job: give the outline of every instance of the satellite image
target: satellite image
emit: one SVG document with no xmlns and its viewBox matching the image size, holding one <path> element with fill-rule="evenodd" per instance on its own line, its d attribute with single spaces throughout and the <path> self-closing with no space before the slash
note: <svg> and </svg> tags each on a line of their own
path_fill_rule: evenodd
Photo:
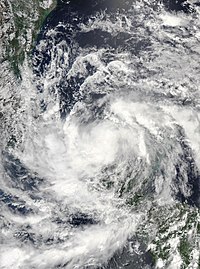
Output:
<svg viewBox="0 0 200 269">
<path fill-rule="evenodd" d="M 200 2 L 195 0 L 0 0 L 0 177 L 0 269 L 200 269 Z"/>
</svg>

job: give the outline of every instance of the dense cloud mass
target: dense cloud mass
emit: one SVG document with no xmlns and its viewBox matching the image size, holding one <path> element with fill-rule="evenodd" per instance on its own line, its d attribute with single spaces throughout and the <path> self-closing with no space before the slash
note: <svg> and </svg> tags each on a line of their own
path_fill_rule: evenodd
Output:
<svg viewBox="0 0 200 269">
<path fill-rule="evenodd" d="M 199 155 L 200 145 L 199 133 L 200 129 L 200 73 L 199 69 L 200 39 L 200 4 L 196 1 L 162 1 L 78 0 L 70 1 L 60 0 L 45 20 L 33 46 L 30 38 L 20 42 L 24 57 L 16 75 L 10 67 L 9 59 L 5 59 L 6 48 L 16 44 L 9 41 L 17 26 L 12 16 L 12 1 L 7 1 L 7 6 L 2 4 L 8 14 L 2 25 L 1 60 L 2 64 L 1 79 L 1 105 L 0 117 L 2 121 L 0 167 L 0 202 L 1 206 L 0 221 L 0 269 L 54 269 L 58 268 L 75 269 L 148 269 L 152 268 L 177 269 L 199 268 L 200 256 L 199 250 L 200 228 L 200 159 Z M 43 1 L 40 8 L 49 9 L 52 1 Z"/>
</svg>

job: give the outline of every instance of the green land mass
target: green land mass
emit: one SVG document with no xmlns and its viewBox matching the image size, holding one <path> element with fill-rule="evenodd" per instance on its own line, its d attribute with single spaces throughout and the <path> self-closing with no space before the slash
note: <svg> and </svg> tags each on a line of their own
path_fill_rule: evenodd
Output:
<svg viewBox="0 0 200 269">
<path fill-rule="evenodd" d="M 5 52 L 3 56 L 3 61 L 8 60 L 12 69 L 17 77 L 20 77 L 20 69 L 24 61 L 25 57 L 29 55 L 33 48 L 35 41 L 43 23 L 45 19 L 51 11 L 55 8 L 56 4 L 56 0 L 52 0 L 51 4 L 45 6 L 45 1 L 37 0 L 26 1 L 22 0 L 14 1 L 16 0 L 8 0 L 1 4 L 2 14 L 0 17 L 0 25 L 6 30 L 2 33 L 3 37 L 3 45 L 5 48 Z"/>
</svg>

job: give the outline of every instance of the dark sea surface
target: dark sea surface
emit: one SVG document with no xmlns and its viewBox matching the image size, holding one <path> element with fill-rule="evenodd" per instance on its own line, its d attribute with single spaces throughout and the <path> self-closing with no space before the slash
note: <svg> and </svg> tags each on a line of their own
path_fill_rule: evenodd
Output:
<svg viewBox="0 0 200 269">
<path fill-rule="evenodd" d="M 5 136 L 10 137 L 1 150 L 1 170 L 0 201 L 2 209 L 0 215 L 1 241 L 0 269 L 54 269 L 58 268 L 75 269 L 138 269 L 159 268 L 174 269 L 199 268 L 200 183 L 199 132 L 200 128 L 199 55 L 200 28 L 199 19 L 200 13 L 198 1 L 159 1 L 79 0 L 69 1 L 59 0 L 54 10 L 48 15 L 41 28 L 28 62 L 24 62 L 21 81 L 3 84 L 9 94 L 15 89 L 17 96 L 12 97 L 19 102 L 13 110 L 9 110 L 9 102 L 5 102 L 4 113 L 7 117 L 13 133 L 5 131 Z"/>
</svg>

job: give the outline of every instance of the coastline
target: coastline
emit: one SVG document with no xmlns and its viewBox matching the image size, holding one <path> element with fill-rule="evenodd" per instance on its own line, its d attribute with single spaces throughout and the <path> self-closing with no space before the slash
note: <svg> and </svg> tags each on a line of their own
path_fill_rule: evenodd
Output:
<svg viewBox="0 0 200 269">
<path fill-rule="evenodd" d="M 33 48 L 39 32 L 46 18 L 50 13 L 57 5 L 57 0 L 47 1 L 33 0 L 28 3 L 22 0 L 18 1 L 10 0 L 1 4 L 3 8 L 4 13 L 0 19 L 0 25 L 2 25 L 2 29 L 1 34 L 2 38 L 1 43 L 1 47 L 3 48 L 1 52 L 1 62 L 8 61 L 11 69 L 16 77 L 19 78 L 21 77 L 20 70 L 22 66 L 24 61 L 30 54 Z"/>
</svg>

